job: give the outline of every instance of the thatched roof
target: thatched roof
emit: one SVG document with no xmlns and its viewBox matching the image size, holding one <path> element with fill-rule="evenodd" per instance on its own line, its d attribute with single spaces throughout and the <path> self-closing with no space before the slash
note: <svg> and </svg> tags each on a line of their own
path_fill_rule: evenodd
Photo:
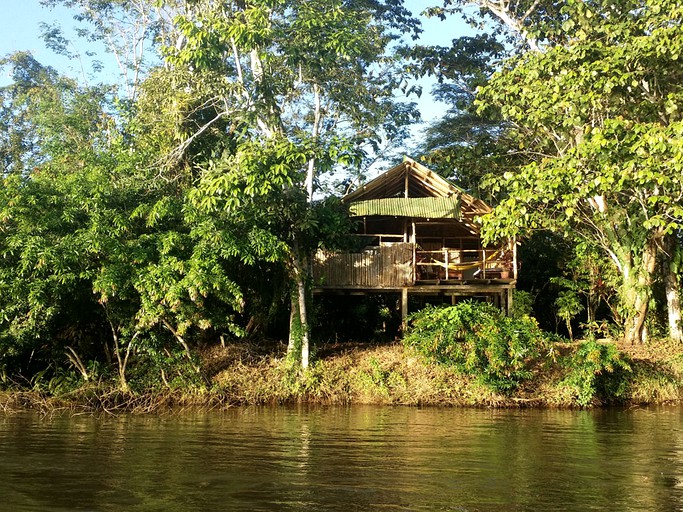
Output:
<svg viewBox="0 0 683 512">
<path fill-rule="evenodd" d="M 488 213 L 492 210 L 486 203 L 466 193 L 460 188 L 407 156 L 402 163 L 392 168 L 345 196 L 342 201 L 350 206 L 353 215 L 383 215 L 430 218 L 450 218 L 459 219 L 470 227 L 474 227 L 470 221 L 476 216 Z M 433 202 L 426 198 L 434 198 Z"/>
</svg>

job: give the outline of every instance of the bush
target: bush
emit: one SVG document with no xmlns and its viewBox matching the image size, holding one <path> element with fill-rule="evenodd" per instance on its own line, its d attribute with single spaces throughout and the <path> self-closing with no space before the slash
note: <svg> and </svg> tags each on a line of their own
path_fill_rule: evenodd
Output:
<svg viewBox="0 0 683 512">
<path fill-rule="evenodd" d="M 533 314 L 534 297 L 530 292 L 514 289 L 513 292 L 513 298 L 511 316 L 518 317 L 532 316 Z"/>
<path fill-rule="evenodd" d="M 131 359 L 127 373 L 128 383 L 133 391 L 142 393 L 167 389 L 172 390 L 181 390 L 200 389 L 206 384 L 198 370 L 200 362 L 196 355 L 189 359 L 182 347 L 164 347 L 158 339 L 152 337 L 147 344 L 142 345 L 138 350 L 135 358 Z"/>
<path fill-rule="evenodd" d="M 404 338 L 404 343 L 415 348 L 424 355 L 442 364 L 454 366 L 464 373 L 475 376 L 498 392 L 507 392 L 513 390 L 523 381 L 531 377 L 530 363 L 540 355 L 547 342 L 535 320 L 527 316 L 507 317 L 499 310 L 490 304 L 467 301 L 454 306 L 444 307 L 427 307 L 409 317 L 409 328 Z"/>
<path fill-rule="evenodd" d="M 590 338 L 588 341 L 582 342 L 571 356 L 566 359 L 565 365 L 571 369 L 562 384 L 570 387 L 577 403 L 582 406 L 592 405 L 596 402 L 608 402 L 625 396 L 629 383 L 627 378 L 632 372 L 631 365 L 625 356 L 619 352 L 616 346 L 610 343 L 600 343 Z"/>
</svg>

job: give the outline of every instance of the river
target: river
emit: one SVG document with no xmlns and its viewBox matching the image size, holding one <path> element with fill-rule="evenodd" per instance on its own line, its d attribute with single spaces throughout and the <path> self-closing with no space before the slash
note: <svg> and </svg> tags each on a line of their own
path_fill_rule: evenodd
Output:
<svg viewBox="0 0 683 512">
<path fill-rule="evenodd" d="M 0 511 L 144 511 L 309 510 L 599 511 L 683 511 L 683 408 L 580 411 L 534 410 L 501 410 L 383 407 L 303 407 L 237 408 L 223 412 L 153 416 L 93 417 L 44 417 L 26 412 L 0 418 Z"/>
</svg>

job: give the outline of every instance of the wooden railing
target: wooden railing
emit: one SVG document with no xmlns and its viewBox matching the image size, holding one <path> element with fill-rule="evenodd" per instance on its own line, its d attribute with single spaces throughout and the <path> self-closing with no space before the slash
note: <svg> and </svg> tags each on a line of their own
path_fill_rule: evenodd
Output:
<svg viewBox="0 0 683 512">
<path fill-rule="evenodd" d="M 499 249 L 463 250 L 457 249 L 446 248 L 433 251 L 415 250 L 416 280 L 431 280 L 436 279 L 441 281 L 471 279 L 503 279 L 512 278 L 514 274 L 512 252 Z"/>
<path fill-rule="evenodd" d="M 415 285 L 421 281 L 453 282 L 486 279 L 510 279 L 514 277 L 513 256 L 511 251 L 498 249 L 464 250 L 447 248 L 433 251 L 417 250 L 413 243 L 395 242 L 367 248 L 359 252 L 339 253 L 320 250 L 315 256 L 313 267 L 314 286 L 318 288 L 399 288 Z"/>
</svg>

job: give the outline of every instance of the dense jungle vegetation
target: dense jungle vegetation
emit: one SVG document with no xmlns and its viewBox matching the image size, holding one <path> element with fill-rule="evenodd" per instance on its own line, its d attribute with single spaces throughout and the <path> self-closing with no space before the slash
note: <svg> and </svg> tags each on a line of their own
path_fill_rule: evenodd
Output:
<svg viewBox="0 0 683 512">
<path fill-rule="evenodd" d="M 425 10 L 455 34 L 450 48 L 415 44 L 420 21 L 398 0 L 42 0 L 46 8 L 62 5 L 73 10 L 83 42 L 68 41 L 58 25 L 44 27 L 45 42 L 59 54 L 87 61 L 73 49 L 95 42 L 105 45 L 120 66 L 117 83 L 105 83 L 97 73 L 66 77 L 24 51 L 0 59 L 12 82 L 0 90 L 0 387 L 13 391 L 32 389 L 97 405 L 104 396 L 129 397 L 181 390 L 208 402 L 253 403 L 301 400 L 407 403 L 590 405 L 618 400 L 639 402 L 678 400 L 683 338 L 680 304 L 683 257 L 683 5 L 672 0 L 446 1 Z M 470 303 L 415 312 L 401 345 L 371 346 L 362 355 L 354 342 L 396 339 L 396 303 L 387 297 L 353 301 L 311 300 L 309 261 L 316 248 L 349 248 L 352 226 L 338 198 L 379 160 L 389 162 L 406 152 L 496 207 L 481 223 L 485 241 L 517 236 L 522 264 L 516 313 L 508 319 L 487 306 Z M 429 126 L 417 147 L 405 147 L 408 131 L 418 120 L 415 79 L 426 75 L 436 78 L 434 97 L 448 106 L 444 117 Z M 474 36 L 458 36 L 456 29 L 463 20 L 479 30 Z M 337 358 L 324 359 L 333 346 Z"/>
</svg>

